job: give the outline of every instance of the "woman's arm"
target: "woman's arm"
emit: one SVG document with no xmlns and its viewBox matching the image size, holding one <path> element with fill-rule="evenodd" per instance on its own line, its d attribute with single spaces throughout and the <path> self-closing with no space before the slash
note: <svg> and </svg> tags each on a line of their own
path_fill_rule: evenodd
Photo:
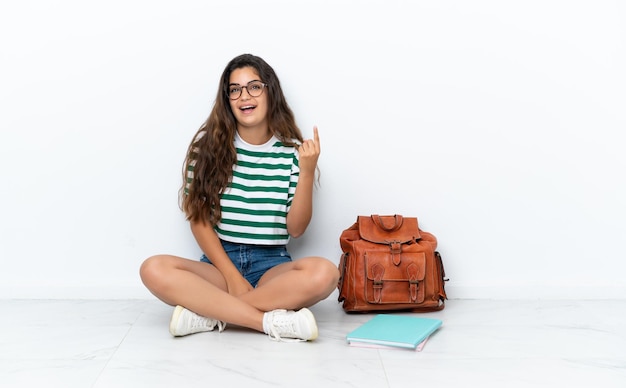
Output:
<svg viewBox="0 0 626 388">
<path fill-rule="evenodd" d="M 191 228 L 192 232 L 199 246 L 212 263 L 223 275 L 228 287 L 228 292 L 232 295 L 237 296 L 247 292 L 253 289 L 249 282 L 244 278 L 232 262 L 225 252 L 215 231 L 210 225 L 202 222 L 191 222 Z"/>
<path fill-rule="evenodd" d="M 300 170 L 299 177 L 291 207 L 286 219 L 288 232 L 292 237 L 296 238 L 302 235 L 308 226 L 312 217 L 313 199 L 313 191 L 316 167 L 320 152 L 320 141 L 317 127 L 314 127 L 314 136 L 313 140 L 305 140 L 299 148 L 299 164 Z"/>
</svg>

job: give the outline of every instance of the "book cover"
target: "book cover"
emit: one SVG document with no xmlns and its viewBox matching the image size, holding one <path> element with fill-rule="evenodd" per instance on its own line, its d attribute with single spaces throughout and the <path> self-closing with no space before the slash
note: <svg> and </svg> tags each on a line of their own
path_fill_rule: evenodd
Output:
<svg viewBox="0 0 626 388">
<path fill-rule="evenodd" d="M 404 348 L 415 349 L 434 332 L 441 327 L 442 323 L 440 319 L 432 318 L 418 317 L 407 315 L 379 314 L 363 324 L 351 332 L 346 337 L 347 341 L 350 345 L 354 342 Z"/>
<path fill-rule="evenodd" d="M 352 347 L 370 348 L 381 349 L 400 349 L 395 346 L 383 345 L 363 342 L 353 341 L 348 343 Z M 427 337 L 414 348 L 416 349 L 406 348 L 408 350 L 413 350 L 417 352 L 421 352 L 427 342 L 429 337 Z"/>
</svg>

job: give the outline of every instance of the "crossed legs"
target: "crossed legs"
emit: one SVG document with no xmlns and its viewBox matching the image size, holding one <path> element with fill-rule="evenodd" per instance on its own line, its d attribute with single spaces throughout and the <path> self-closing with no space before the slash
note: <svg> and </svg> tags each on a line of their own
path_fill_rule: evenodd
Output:
<svg viewBox="0 0 626 388">
<path fill-rule="evenodd" d="M 269 270 L 261 277 L 256 288 L 249 292 L 238 296 L 230 295 L 227 291 L 226 282 L 221 274 L 213 265 L 170 255 L 157 255 L 149 258 L 141 265 L 140 272 L 143 283 L 157 298 L 170 305 L 181 305 L 199 315 L 212 318 L 232 324 L 249 328 L 263 332 L 263 316 L 265 312 L 278 309 L 295 310 L 312 305 L 328 297 L 336 287 L 339 275 L 337 266 L 322 257 L 308 257 L 281 264 Z"/>
</svg>

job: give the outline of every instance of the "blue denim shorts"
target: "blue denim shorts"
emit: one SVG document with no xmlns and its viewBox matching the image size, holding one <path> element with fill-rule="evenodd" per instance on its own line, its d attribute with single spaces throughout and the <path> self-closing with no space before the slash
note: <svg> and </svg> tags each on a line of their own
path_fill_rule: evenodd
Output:
<svg viewBox="0 0 626 388">
<path fill-rule="evenodd" d="M 255 287 L 260 279 L 266 271 L 279 264 L 292 261 L 291 257 L 287 250 L 285 245 L 266 246 L 264 245 L 239 244 L 221 240 L 222 245 L 226 253 L 233 263 L 253 287 Z M 203 254 L 200 261 L 207 263 L 211 263 L 209 258 Z"/>
</svg>

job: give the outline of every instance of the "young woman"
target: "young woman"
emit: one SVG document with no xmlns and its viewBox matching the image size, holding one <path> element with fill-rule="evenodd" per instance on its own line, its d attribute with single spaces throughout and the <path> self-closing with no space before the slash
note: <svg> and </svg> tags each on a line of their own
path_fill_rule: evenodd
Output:
<svg viewBox="0 0 626 388">
<path fill-rule="evenodd" d="M 190 223 L 192 233 L 204 254 L 199 261 L 168 255 L 152 256 L 143 262 L 140 272 L 143 283 L 159 299 L 175 307 L 170 324 L 171 335 L 180 336 L 217 329 L 222 332 L 227 323 L 267 333 L 272 339 L 313 340 L 319 335 L 316 321 L 308 307 L 328 297 L 336 287 L 339 275 L 337 265 L 322 257 L 308 257 L 292 260 L 286 246 L 291 236 L 297 238 L 304 233 L 312 217 L 312 199 L 320 147 L 319 131 L 314 127 L 314 139 L 304 140 L 283 94 L 279 80 L 273 69 L 260 57 L 244 54 L 230 60 L 223 73 L 213 109 L 189 145 L 184 164 L 180 205 Z"/>
</svg>

